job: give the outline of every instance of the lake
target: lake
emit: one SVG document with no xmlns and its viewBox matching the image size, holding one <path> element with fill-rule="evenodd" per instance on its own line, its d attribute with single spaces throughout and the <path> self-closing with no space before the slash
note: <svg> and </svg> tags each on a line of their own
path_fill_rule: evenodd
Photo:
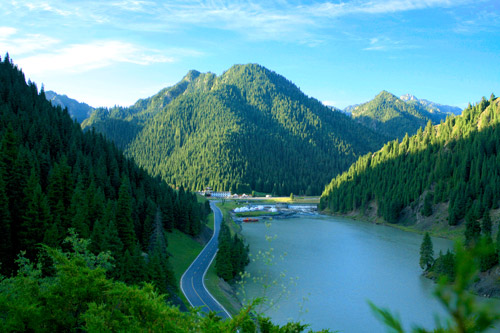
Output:
<svg viewBox="0 0 500 333">
<path fill-rule="evenodd" d="M 318 330 L 326 328 L 343 332 L 386 332 L 385 328 L 374 316 L 367 302 L 369 300 L 378 306 L 387 308 L 399 314 L 407 330 L 416 323 L 427 328 L 434 328 L 434 314 L 445 314 L 443 308 L 432 296 L 435 284 L 422 276 L 419 264 L 419 252 L 423 236 L 393 228 L 360 221 L 318 215 L 286 219 L 275 219 L 265 223 L 244 223 L 242 232 L 250 246 L 252 258 L 256 260 L 250 263 L 247 269 L 251 277 L 240 291 L 240 299 L 251 299 L 262 295 L 278 301 L 264 312 L 276 323 L 283 324 L 291 320 L 309 324 L 311 329 Z M 432 238 L 435 254 L 453 247 L 453 242 L 444 239 Z M 271 251 L 274 258 L 269 261 L 269 255 L 256 259 L 262 252 Z M 274 285 L 268 288 L 262 287 L 274 281 Z"/>
</svg>

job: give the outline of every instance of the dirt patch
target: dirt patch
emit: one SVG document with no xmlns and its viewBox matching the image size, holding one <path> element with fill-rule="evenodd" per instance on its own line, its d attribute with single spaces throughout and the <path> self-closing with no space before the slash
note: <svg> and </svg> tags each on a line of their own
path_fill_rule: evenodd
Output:
<svg viewBox="0 0 500 333">
<path fill-rule="evenodd" d="M 209 228 L 205 225 L 203 225 L 202 228 L 202 230 L 198 236 L 194 238 L 195 240 L 203 246 L 204 246 L 208 243 L 211 238 L 213 234 L 213 230 Z"/>
<path fill-rule="evenodd" d="M 480 296 L 484 297 L 488 297 L 500 298 L 500 266 L 498 265 L 491 269 L 486 272 L 479 273 L 479 280 L 475 282 L 472 286 L 473 291 Z"/>
<path fill-rule="evenodd" d="M 231 305 L 236 311 L 239 311 L 242 307 L 242 305 L 237 296 L 235 289 L 229 284 L 221 278 L 219 278 L 218 281 L 218 286 L 220 289 L 224 294 Z"/>
</svg>

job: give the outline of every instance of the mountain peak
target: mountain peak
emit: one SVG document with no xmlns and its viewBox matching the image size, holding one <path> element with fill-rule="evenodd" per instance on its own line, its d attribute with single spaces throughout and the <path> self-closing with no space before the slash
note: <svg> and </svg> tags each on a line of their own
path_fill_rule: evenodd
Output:
<svg viewBox="0 0 500 333">
<path fill-rule="evenodd" d="M 398 99 L 398 97 L 391 93 L 385 90 L 382 90 L 375 98 L 392 99 Z"/>
<path fill-rule="evenodd" d="M 411 94 L 407 93 L 409 94 L 402 95 L 400 98 L 401 100 L 406 101 L 418 101 L 419 99 L 415 96 Z"/>
<path fill-rule="evenodd" d="M 199 71 L 195 70 L 189 70 L 187 74 L 184 76 L 183 81 L 193 82 L 191 81 L 193 81 L 200 76 L 201 73 Z"/>
</svg>

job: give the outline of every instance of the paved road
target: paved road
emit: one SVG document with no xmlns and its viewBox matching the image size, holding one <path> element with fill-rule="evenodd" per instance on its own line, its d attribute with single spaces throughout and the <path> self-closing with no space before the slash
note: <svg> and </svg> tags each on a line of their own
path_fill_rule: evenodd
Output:
<svg viewBox="0 0 500 333">
<path fill-rule="evenodd" d="M 210 265 L 214 259 L 218 248 L 218 237 L 222 218 L 222 214 L 219 208 L 216 207 L 214 202 L 210 203 L 211 208 L 214 212 L 214 233 L 211 239 L 183 275 L 180 282 L 182 291 L 188 300 L 192 307 L 202 307 L 201 310 L 206 313 L 213 311 L 223 318 L 231 318 L 230 314 L 224 308 L 208 291 L 205 286 L 204 281 L 205 275 Z"/>
</svg>

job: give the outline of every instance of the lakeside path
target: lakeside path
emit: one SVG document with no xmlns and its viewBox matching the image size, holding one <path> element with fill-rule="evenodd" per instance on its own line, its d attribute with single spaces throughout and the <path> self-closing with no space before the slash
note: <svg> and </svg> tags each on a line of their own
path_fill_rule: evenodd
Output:
<svg viewBox="0 0 500 333">
<path fill-rule="evenodd" d="M 218 247 L 218 238 L 221 222 L 222 224 L 222 214 L 220 210 L 214 202 L 210 202 L 210 206 L 214 214 L 214 232 L 212 237 L 205 247 L 184 273 L 181 278 L 180 285 L 183 293 L 192 307 L 201 307 L 202 314 L 212 311 L 224 319 L 232 318 L 228 312 L 208 291 L 204 283 L 204 279 L 207 271 L 215 257 Z"/>
</svg>

